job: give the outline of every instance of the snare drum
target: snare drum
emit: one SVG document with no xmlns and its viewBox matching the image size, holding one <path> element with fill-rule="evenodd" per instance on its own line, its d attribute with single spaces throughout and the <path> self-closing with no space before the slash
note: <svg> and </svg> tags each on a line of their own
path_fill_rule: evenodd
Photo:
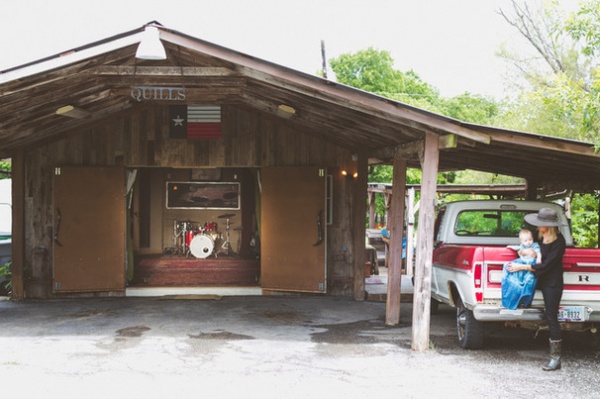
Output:
<svg viewBox="0 0 600 399">
<path fill-rule="evenodd" d="M 189 248 L 192 255 L 198 258 L 204 259 L 211 255 L 214 249 L 214 240 L 210 236 L 203 234 L 199 234 L 194 237 L 191 241 Z"/>
</svg>

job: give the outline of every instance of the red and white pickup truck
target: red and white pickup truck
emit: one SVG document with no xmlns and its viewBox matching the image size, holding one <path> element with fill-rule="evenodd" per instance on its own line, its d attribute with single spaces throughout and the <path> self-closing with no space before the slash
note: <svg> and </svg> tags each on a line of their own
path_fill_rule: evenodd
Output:
<svg viewBox="0 0 600 399">
<path fill-rule="evenodd" d="M 501 306 L 501 285 L 503 264 L 518 257 L 513 249 L 508 249 L 508 245 L 518 245 L 518 231 L 526 226 L 537 235 L 535 227 L 526 225 L 524 218 L 525 214 L 536 213 L 541 207 L 553 207 L 566 225 L 567 220 L 562 207 L 556 204 L 536 201 L 500 200 L 474 200 L 448 203 L 439 211 L 436 223 L 435 244 L 433 254 L 431 295 L 433 312 L 439 302 L 448 304 L 456 308 L 456 320 L 458 341 L 461 347 L 467 349 L 481 348 L 484 343 L 484 323 L 499 322 L 514 326 L 537 330 L 547 328 L 543 319 L 543 299 L 540 291 L 536 291 L 531 307 L 510 310 Z M 565 225 L 561 230 L 567 245 L 563 263 L 565 285 L 559 315 L 563 329 L 573 331 L 595 331 L 600 323 L 600 249 L 575 248 L 569 227 Z"/>
</svg>

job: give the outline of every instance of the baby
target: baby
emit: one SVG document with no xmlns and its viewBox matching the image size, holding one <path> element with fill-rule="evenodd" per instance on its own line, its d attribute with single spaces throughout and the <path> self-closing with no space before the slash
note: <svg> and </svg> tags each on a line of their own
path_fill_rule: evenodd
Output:
<svg viewBox="0 0 600 399">
<path fill-rule="evenodd" d="M 542 259 L 539 243 L 533 241 L 533 235 L 531 231 L 523 228 L 519 233 L 519 239 L 521 244 L 518 246 L 507 246 L 517 251 L 519 258 L 504 265 L 501 285 L 502 297 L 502 306 L 508 309 L 513 310 L 520 306 L 528 307 L 532 302 L 537 280 L 533 272 L 529 271 L 520 271 L 511 273 L 507 271 L 507 267 L 512 263 L 532 265 L 541 263 Z"/>
<path fill-rule="evenodd" d="M 511 263 L 516 263 L 532 265 L 535 264 L 540 264 L 542 260 L 540 248 L 539 244 L 536 242 L 534 242 L 533 235 L 531 231 L 527 229 L 522 229 L 519 233 L 520 246 L 509 246 L 509 248 L 514 249 L 520 257 Z"/>
</svg>

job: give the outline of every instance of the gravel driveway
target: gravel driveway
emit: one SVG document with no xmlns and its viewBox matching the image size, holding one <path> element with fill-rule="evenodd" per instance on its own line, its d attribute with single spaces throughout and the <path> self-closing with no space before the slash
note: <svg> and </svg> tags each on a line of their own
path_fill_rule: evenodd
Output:
<svg viewBox="0 0 600 399">
<path fill-rule="evenodd" d="M 599 353 L 587 336 L 567 334 L 564 341 L 563 370 L 545 373 L 540 367 L 547 361 L 547 336 L 533 338 L 531 333 L 523 330 L 491 331 L 486 350 L 462 351 L 455 342 L 453 309 L 443 306 L 431 320 L 431 350 L 421 353 L 410 351 L 412 303 L 402 304 L 400 326 L 390 327 L 384 325 L 385 304 L 380 302 L 357 302 L 350 299 L 312 296 L 284 296 L 280 297 L 166 298 L 134 298 L 0 302 L 0 374 L 4 388 L 17 397 L 155 398 L 174 397 L 195 398 L 322 398 L 332 396 L 342 398 L 417 398 L 450 397 L 505 398 L 597 398 L 600 392 Z"/>
</svg>

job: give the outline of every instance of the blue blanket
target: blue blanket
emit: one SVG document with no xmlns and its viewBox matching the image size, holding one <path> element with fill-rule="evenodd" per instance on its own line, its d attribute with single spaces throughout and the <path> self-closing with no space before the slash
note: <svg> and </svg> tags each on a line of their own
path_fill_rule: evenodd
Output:
<svg viewBox="0 0 600 399">
<path fill-rule="evenodd" d="M 526 307 L 530 305 L 533 299 L 537 280 L 533 272 L 527 271 L 520 271 L 511 273 L 507 271 L 507 264 L 505 264 L 503 269 L 502 284 L 502 306 L 508 309 L 513 310 L 518 308 L 520 304 Z"/>
</svg>

